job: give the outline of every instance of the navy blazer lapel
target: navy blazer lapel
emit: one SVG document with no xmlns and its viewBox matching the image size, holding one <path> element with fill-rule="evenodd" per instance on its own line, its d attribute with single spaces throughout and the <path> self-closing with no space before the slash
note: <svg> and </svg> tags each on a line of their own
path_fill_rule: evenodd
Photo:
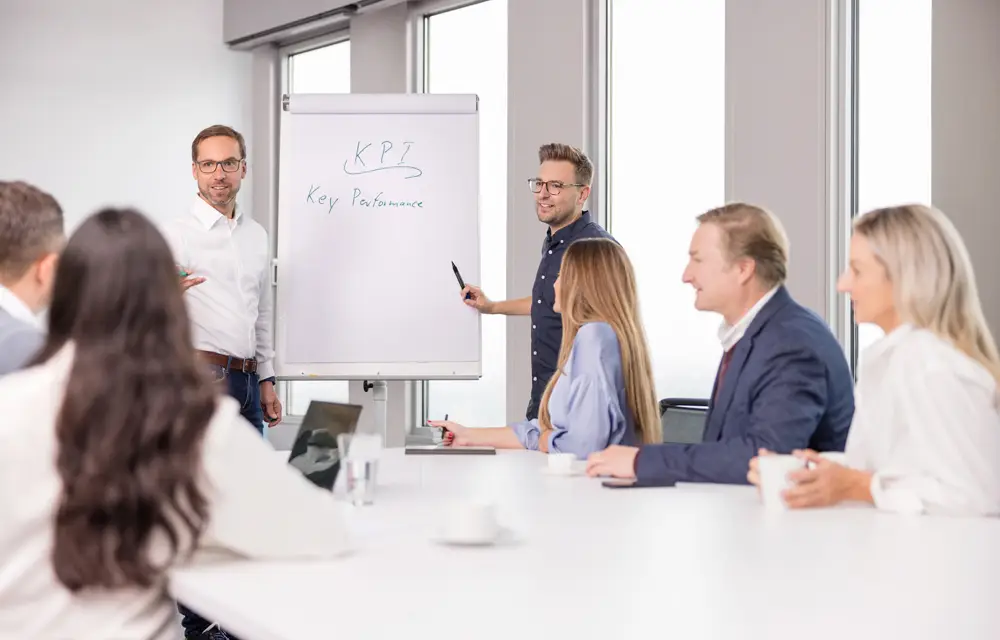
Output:
<svg viewBox="0 0 1000 640">
<path fill-rule="evenodd" d="M 752 348 L 754 338 L 773 316 L 780 309 L 790 302 L 791 298 L 784 286 L 781 286 L 772 298 L 760 310 L 742 337 L 733 348 L 733 354 L 722 382 L 722 388 L 718 392 L 717 401 L 711 403 L 711 407 L 707 420 L 706 430 L 703 438 L 705 442 L 719 440 L 729 407 L 732 402 L 737 382 Z M 717 371 L 716 382 L 713 386 L 712 397 L 716 398 L 716 388 L 720 382 Z"/>
<path fill-rule="evenodd" d="M 780 286 L 774 295 L 761 309 L 750 325 L 745 333 L 744 337 L 755 337 L 760 331 L 774 315 L 778 311 L 792 301 L 791 297 L 784 286 Z"/>
</svg>

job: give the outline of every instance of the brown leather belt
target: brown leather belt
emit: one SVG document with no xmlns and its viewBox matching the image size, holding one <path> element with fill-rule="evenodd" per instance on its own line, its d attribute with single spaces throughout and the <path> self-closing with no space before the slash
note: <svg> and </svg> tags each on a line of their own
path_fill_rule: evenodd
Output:
<svg viewBox="0 0 1000 640">
<path fill-rule="evenodd" d="M 213 352 L 199 350 L 198 353 L 200 358 L 205 362 L 225 368 L 232 371 L 238 371 L 250 374 L 256 373 L 257 369 L 257 361 L 251 358 L 245 359 L 225 355 Z"/>
</svg>

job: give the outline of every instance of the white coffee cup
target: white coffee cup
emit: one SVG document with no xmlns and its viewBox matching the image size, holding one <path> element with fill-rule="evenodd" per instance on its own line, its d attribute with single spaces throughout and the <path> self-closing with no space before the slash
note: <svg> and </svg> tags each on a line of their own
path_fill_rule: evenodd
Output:
<svg viewBox="0 0 1000 640">
<path fill-rule="evenodd" d="M 577 460 L 575 454 L 569 453 L 549 453 L 547 457 L 548 459 L 548 468 L 550 472 L 560 474 L 568 475 L 574 472 L 574 466 Z"/>
<path fill-rule="evenodd" d="M 781 493 L 795 484 L 786 478 L 789 473 L 797 469 L 801 469 L 805 467 L 804 461 L 791 455 L 766 455 L 757 457 L 761 497 L 766 508 L 772 510 L 786 510 L 787 506 L 782 497 Z"/>
<path fill-rule="evenodd" d="M 480 502 L 460 502 L 450 506 L 445 515 L 441 533 L 445 541 L 460 544 L 486 544 L 495 540 L 499 532 L 499 526 L 494 505 L 490 503 Z"/>
</svg>

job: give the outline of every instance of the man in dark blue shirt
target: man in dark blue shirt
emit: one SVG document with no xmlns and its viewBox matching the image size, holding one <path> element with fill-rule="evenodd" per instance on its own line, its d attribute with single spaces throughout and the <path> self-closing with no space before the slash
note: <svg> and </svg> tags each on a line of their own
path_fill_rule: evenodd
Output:
<svg viewBox="0 0 1000 640">
<path fill-rule="evenodd" d="M 612 237 L 594 221 L 584 207 L 591 191 L 590 186 L 593 176 L 593 164 L 581 150 L 564 144 L 550 143 L 539 148 L 540 169 L 537 176 L 528 180 L 528 186 L 534 194 L 538 219 L 549 226 L 540 252 L 541 258 L 530 297 L 493 302 L 477 286 L 466 286 L 461 296 L 469 295 L 465 302 L 482 313 L 510 315 L 530 315 L 532 322 L 532 388 L 526 418 L 530 420 L 538 416 L 539 402 L 546 386 L 556 368 L 562 336 L 561 315 L 554 311 L 554 283 L 558 275 L 563 254 L 567 246 L 579 238 Z"/>
</svg>

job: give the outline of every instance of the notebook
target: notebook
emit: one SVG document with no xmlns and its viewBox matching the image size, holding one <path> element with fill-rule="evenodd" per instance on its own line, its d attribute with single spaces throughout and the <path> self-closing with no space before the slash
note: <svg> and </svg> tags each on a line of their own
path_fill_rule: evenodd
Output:
<svg viewBox="0 0 1000 640">
<path fill-rule="evenodd" d="M 414 445 L 406 446 L 405 451 L 405 455 L 495 455 L 496 451 L 494 447 L 484 446 L 448 446 L 441 444 L 437 445 Z"/>
<path fill-rule="evenodd" d="M 317 401 L 311 401 L 300 427 L 290 453 L 288 462 L 317 486 L 332 491 L 340 468 L 341 456 L 338 449 L 337 436 L 341 434 L 353 433 L 362 410 L 361 406 L 356 405 Z"/>
</svg>

